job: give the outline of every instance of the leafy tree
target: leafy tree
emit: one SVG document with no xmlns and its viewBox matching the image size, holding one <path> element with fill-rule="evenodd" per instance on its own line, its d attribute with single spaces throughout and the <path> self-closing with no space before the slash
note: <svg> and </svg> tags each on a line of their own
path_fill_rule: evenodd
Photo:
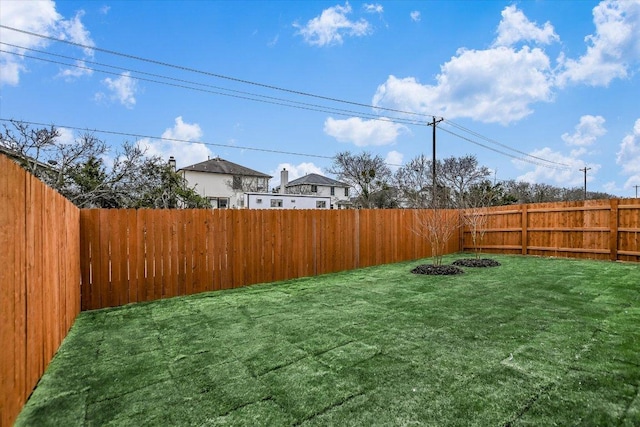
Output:
<svg viewBox="0 0 640 427">
<path fill-rule="evenodd" d="M 502 183 L 493 184 L 488 180 L 484 180 L 471 186 L 465 196 L 466 204 L 471 207 L 484 206 L 500 206 L 514 204 L 518 200 L 512 195 L 507 193 Z"/>
<path fill-rule="evenodd" d="M 385 162 L 383 158 L 378 155 L 374 156 L 368 152 L 364 152 L 360 154 L 353 154 L 349 151 L 345 151 L 337 154 L 334 158 L 332 165 L 326 171 L 338 177 L 337 179 L 346 183 L 355 189 L 358 195 L 358 202 L 362 207 L 367 208 L 375 207 L 372 195 L 378 191 L 385 189 L 389 182 L 392 175 L 391 171 Z"/>
</svg>

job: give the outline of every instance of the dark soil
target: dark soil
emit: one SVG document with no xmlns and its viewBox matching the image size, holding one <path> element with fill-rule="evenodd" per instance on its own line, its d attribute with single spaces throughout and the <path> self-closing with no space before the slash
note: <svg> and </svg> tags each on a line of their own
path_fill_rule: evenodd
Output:
<svg viewBox="0 0 640 427">
<path fill-rule="evenodd" d="M 454 261 L 452 265 L 467 267 L 494 267 L 502 265 L 497 261 L 493 260 L 484 258 L 485 259 L 462 259 Z"/>
<path fill-rule="evenodd" d="M 415 274 L 438 275 L 451 275 L 460 274 L 464 272 L 463 270 L 458 267 L 451 265 L 440 265 L 424 264 L 426 265 L 421 265 L 410 271 Z"/>
</svg>

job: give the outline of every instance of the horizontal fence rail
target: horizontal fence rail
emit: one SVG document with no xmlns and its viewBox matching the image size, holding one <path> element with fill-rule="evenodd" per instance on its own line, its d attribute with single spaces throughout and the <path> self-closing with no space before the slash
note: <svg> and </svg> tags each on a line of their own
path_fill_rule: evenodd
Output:
<svg viewBox="0 0 640 427">
<path fill-rule="evenodd" d="M 248 285 L 316 275 L 431 256 L 431 248 L 426 237 L 415 233 L 422 218 L 429 210 L 146 210 L 89 210 L 80 212 L 81 234 L 82 310 L 100 308 L 214 290 L 235 288 Z M 445 248 L 446 253 L 458 252 L 460 236 L 456 230 Z M 457 217 L 458 211 L 446 211 L 448 215 Z"/>
<path fill-rule="evenodd" d="M 2 346 L 0 353 L 0 426 L 11 426 L 56 352 L 80 310 L 79 210 L 67 200 L 4 156 L 0 154 L 0 240 L 4 244 L 0 254 L 0 342 Z"/>
<path fill-rule="evenodd" d="M 476 246 L 473 241 L 473 228 L 467 220 L 462 234 L 463 238 L 462 249 L 470 251 L 477 247 L 482 252 L 581 258 L 640 262 L 640 199 L 611 199 L 572 202 L 542 203 L 489 208 L 478 210 L 468 210 L 462 214 L 471 217 L 478 215 L 484 218 L 476 223 Z M 479 239 L 481 233 L 485 234 Z"/>
</svg>

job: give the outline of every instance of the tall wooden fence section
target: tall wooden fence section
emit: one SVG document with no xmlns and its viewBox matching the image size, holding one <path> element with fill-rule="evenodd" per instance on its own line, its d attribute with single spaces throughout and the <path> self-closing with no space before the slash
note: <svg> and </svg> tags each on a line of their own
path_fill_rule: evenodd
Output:
<svg viewBox="0 0 640 427">
<path fill-rule="evenodd" d="M 0 241 L 4 243 L 0 255 L 0 344 L 0 426 L 8 426 L 12 424 L 66 335 L 80 309 L 79 210 L 60 195 L 29 174 L 5 156 L 0 155 Z"/>
<path fill-rule="evenodd" d="M 482 252 L 598 259 L 629 261 L 640 261 L 640 199 L 613 199 L 609 200 L 597 200 L 519 205 L 491 208 L 474 213 L 485 216 L 486 221 L 478 230 L 484 229 L 485 233 L 480 245 Z M 472 228 L 466 226 L 463 233 L 463 250 L 473 251 Z M 468 211 L 467 215 L 474 214 Z"/>
<path fill-rule="evenodd" d="M 414 232 L 418 221 L 425 211 L 403 210 L 122 210 L 81 210 L 81 233 L 82 309 L 94 309 L 214 290 L 234 288 L 254 284 L 309 276 L 426 257 L 432 254 L 427 240 Z M 445 249 L 448 253 L 459 251 L 459 236 L 456 232 Z M 449 211 L 448 215 L 458 215 L 457 211 Z"/>
</svg>

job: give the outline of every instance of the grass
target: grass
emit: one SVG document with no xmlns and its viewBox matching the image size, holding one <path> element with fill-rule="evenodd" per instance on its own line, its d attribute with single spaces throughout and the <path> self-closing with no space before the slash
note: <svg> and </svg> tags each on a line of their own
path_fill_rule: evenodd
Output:
<svg viewBox="0 0 640 427">
<path fill-rule="evenodd" d="M 453 276 L 413 275 L 409 271 L 421 262 L 402 263 L 310 278 L 81 313 L 17 421 L 17 426 L 272 425 L 327 425 L 548 426 L 640 426 L 640 264 L 512 256 L 490 256 L 503 264 L 498 268 L 466 269 L 464 274 Z M 445 256 L 448 263 L 465 255 Z"/>
</svg>

